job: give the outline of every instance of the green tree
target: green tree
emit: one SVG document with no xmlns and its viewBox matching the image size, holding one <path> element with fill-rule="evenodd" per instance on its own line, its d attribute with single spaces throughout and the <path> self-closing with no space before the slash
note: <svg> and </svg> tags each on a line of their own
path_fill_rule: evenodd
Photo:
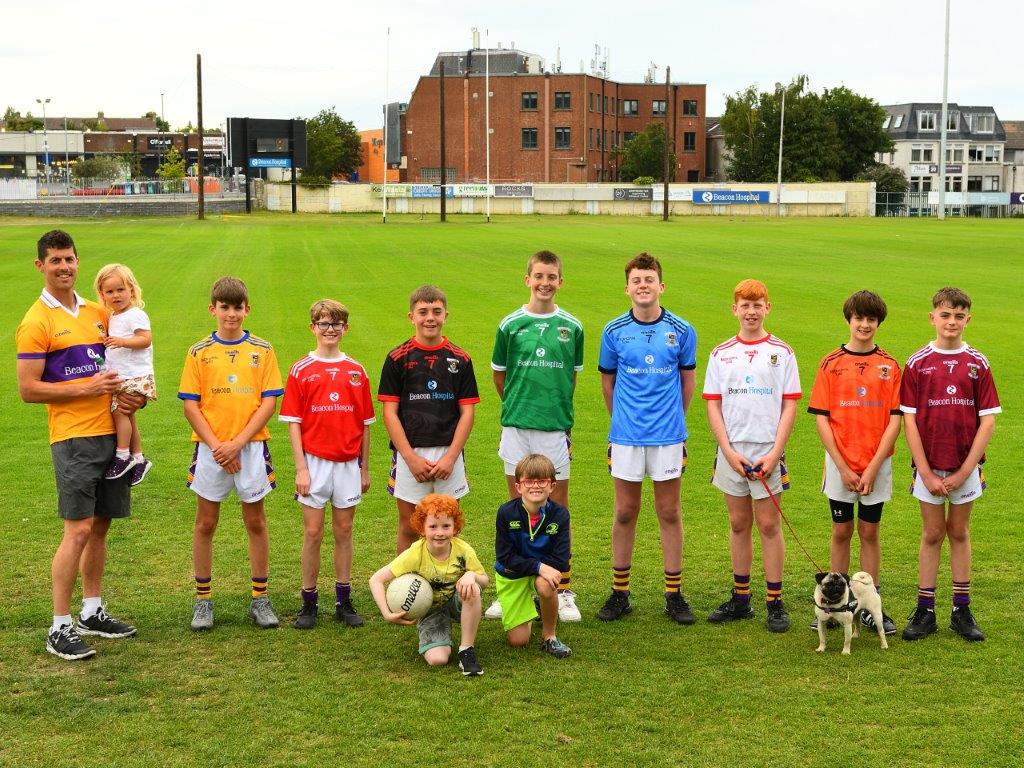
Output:
<svg viewBox="0 0 1024 768">
<path fill-rule="evenodd" d="M 170 132 L 170 126 L 169 122 L 162 118 L 154 111 L 149 111 L 142 116 L 153 121 L 158 131 L 165 132 Z"/>
<path fill-rule="evenodd" d="M 156 176 L 165 181 L 185 178 L 185 162 L 177 148 L 172 146 L 169 151 L 165 154 L 163 160 L 156 170 Z"/>
<path fill-rule="evenodd" d="M 650 177 L 659 182 L 664 181 L 664 157 L 666 138 L 664 124 L 660 122 L 652 122 L 647 125 L 644 130 L 625 143 L 623 147 L 613 149 L 612 154 L 618 161 L 619 175 L 621 179 L 634 180 L 643 177 Z M 674 180 L 675 156 L 671 152 L 669 156 L 670 181 Z"/>
<path fill-rule="evenodd" d="M 303 172 L 304 177 L 319 177 L 329 181 L 334 175 L 349 175 L 355 172 L 361 163 L 361 139 L 353 123 L 340 117 L 333 106 L 322 110 L 315 116 L 308 119 L 306 124 L 307 138 L 307 162 Z"/>
<path fill-rule="evenodd" d="M 22 117 L 20 111 L 16 111 L 13 107 L 8 106 L 3 117 L 3 122 L 7 131 L 34 131 L 43 129 L 43 119 L 34 117 L 29 111 L 24 118 Z"/>
<path fill-rule="evenodd" d="M 858 175 L 856 180 L 874 182 L 876 186 L 876 216 L 882 216 L 901 215 L 908 187 L 908 183 L 904 170 L 880 163 L 873 163 Z"/>
<path fill-rule="evenodd" d="M 875 153 L 891 151 L 892 143 L 882 126 L 885 110 L 872 100 L 842 87 L 817 93 L 807 90 L 807 77 L 801 75 L 788 86 L 764 93 L 753 86 L 728 97 L 722 123 L 726 151 L 730 158 L 729 173 L 731 178 L 744 181 L 773 181 L 777 174 L 779 135 L 783 93 L 785 93 L 785 116 L 782 173 L 784 181 L 848 181 L 873 163 Z"/>
<path fill-rule="evenodd" d="M 92 158 L 75 160 L 72 164 L 72 176 L 81 179 L 98 179 L 112 181 L 125 179 L 129 173 L 123 156 L 113 155 L 101 155 Z"/>
</svg>

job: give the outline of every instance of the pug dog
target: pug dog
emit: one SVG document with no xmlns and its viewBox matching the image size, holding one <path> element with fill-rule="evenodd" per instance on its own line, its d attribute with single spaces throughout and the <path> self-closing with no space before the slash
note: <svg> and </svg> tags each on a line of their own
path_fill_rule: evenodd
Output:
<svg viewBox="0 0 1024 768">
<path fill-rule="evenodd" d="M 849 579 L 849 586 L 858 604 L 859 609 L 865 611 L 871 615 L 874 620 L 880 639 L 881 649 L 887 649 L 888 645 L 882 623 L 883 618 L 881 600 L 869 573 L 861 571 L 853 574 Z"/>
<path fill-rule="evenodd" d="M 822 652 L 826 649 L 826 624 L 830 619 L 843 626 L 844 638 L 843 655 L 849 655 L 852 635 L 859 634 L 858 624 L 855 620 L 858 606 L 856 600 L 851 598 L 853 594 L 850 585 L 850 577 L 846 574 L 834 572 L 816 574 L 816 585 L 814 593 L 815 612 L 818 626 L 819 645 L 815 651 Z"/>
</svg>

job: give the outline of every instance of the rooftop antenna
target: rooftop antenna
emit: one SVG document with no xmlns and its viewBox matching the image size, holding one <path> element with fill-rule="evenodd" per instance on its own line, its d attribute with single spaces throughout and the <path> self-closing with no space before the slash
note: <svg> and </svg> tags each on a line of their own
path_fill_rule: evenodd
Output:
<svg viewBox="0 0 1024 768">
<path fill-rule="evenodd" d="M 562 65 L 560 55 L 560 47 L 556 47 L 556 57 L 553 69 L 554 73 L 562 73 Z"/>
<path fill-rule="evenodd" d="M 656 77 L 658 66 L 654 61 L 650 61 L 647 72 L 644 77 L 644 83 L 650 84 L 656 82 Z"/>
<path fill-rule="evenodd" d="M 608 76 L 608 69 L 609 51 L 606 46 L 603 52 L 599 44 L 594 44 L 594 56 L 591 61 L 591 70 L 593 75 L 606 80 Z"/>
<path fill-rule="evenodd" d="M 480 36 L 478 28 L 474 26 L 475 27 L 471 27 L 472 39 L 472 48 L 475 50 L 480 48 Z"/>
</svg>

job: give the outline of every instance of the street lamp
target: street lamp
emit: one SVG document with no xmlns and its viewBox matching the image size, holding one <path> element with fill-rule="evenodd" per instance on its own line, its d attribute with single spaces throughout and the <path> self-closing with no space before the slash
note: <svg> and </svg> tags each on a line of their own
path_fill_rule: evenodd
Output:
<svg viewBox="0 0 1024 768">
<path fill-rule="evenodd" d="M 47 183 L 50 183 L 50 164 L 48 146 L 48 138 L 46 120 L 46 104 L 50 103 L 51 99 L 49 98 L 44 99 L 36 99 L 36 102 L 42 105 L 44 127 L 43 125 L 44 143 L 44 168 L 45 170 Z"/>
</svg>

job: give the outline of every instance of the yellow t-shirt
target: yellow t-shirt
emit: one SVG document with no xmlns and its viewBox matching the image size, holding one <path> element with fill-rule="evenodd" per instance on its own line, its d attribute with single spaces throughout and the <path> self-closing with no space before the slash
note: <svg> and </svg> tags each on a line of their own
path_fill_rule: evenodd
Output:
<svg viewBox="0 0 1024 768">
<path fill-rule="evenodd" d="M 23 360 L 44 360 L 43 381 L 48 383 L 69 384 L 94 376 L 105 364 L 105 348 L 103 342 L 107 335 L 108 313 L 102 307 L 75 294 L 77 302 L 76 312 L 72 313 L 45 290 L 29 309 L 16 331 L 17 358 Z M 110 410 L 111 398 L 109 394 L 81 397 L 58 403 L 46 403 L 50 444 L 72 438 L 114 434 L 114 428 Z"/>
<path fill-rule="evenodd" d="M 395 577 L 407 573 L 417 572 L 431 584 L 433 595 L 432 612 L 444 605 L 454 595 L 456 582 L 468 571 L 484 575 L 484 569 L 473 548 L 461 538 L 453 537 L 451 541 L 451 551 L 447 559 L 442 561 L 433 557 L 428 550 L 426 540 L 421 538 L 394 559 L 388 566 Z"/>
<path fill-rule="evenodd" d="M 233 342 L 223 341 L 214 333 L 192 346 L 187 354 L 178 393 L 179 399 L 198 401 L 200 411 L 219 440 L 230 440 L 239 434 L 259 407 L 264 397 L 282 395 L 284 391 L 275 354 L 270 344 L 246 331 L 241 339 Z M 252 441 L 265 441 L 271 436 L 266 426 L 253 436 Z M 200 437 L 193 431 L 192 440 L 200 443 Z"/>
</svg>

